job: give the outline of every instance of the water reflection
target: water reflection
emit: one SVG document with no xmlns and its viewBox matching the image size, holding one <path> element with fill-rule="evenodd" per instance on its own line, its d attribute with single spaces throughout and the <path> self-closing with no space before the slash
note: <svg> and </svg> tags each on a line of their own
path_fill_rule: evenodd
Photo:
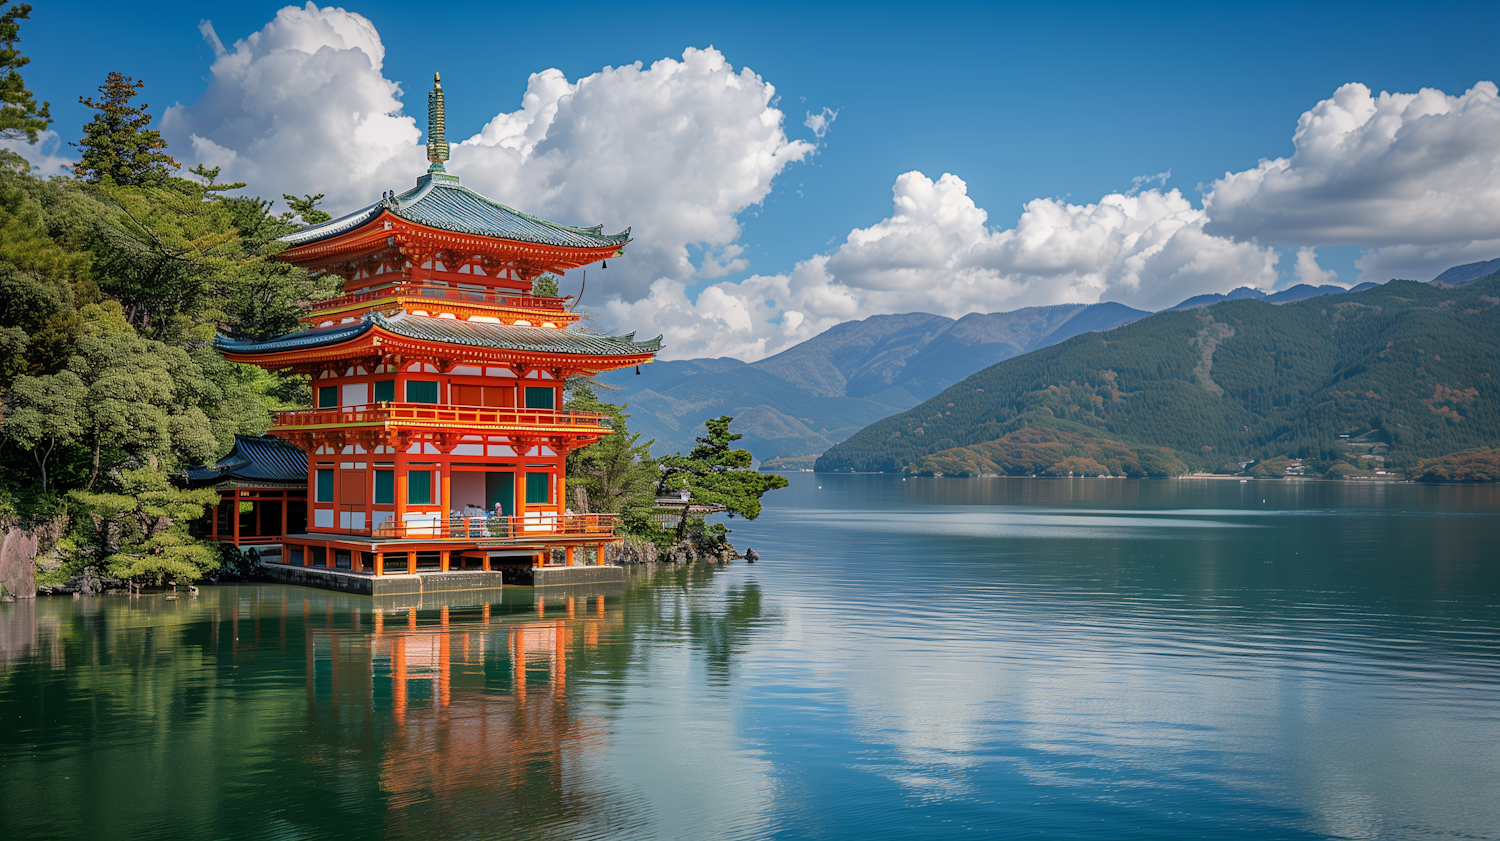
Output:
<svg viewBox="0 0 1500 841">
<path fill-rule="evenodd" d="M 154 837 L 260 836 L 433 838 L 501 830 L 508 837 L 575 837 L 652 824 L 648 801 L 619 787 L 606 772 L 611 726 L 630 669 L 642 669 L 642 640 L 657 632 L 686 634 L 691 654 L 723 685 L 760 612 L 757 594 L 742 591 L 723 605 L 695 596 L 712 578 L 699 571 L 667 581 L 664 590 L 693 604 L 678 616 L 627 630 L 623 596 L 586 592 L 533 599 L 530 590 L 507 591 L 502 599 L 476 607 L 379 607 L 370 600 L 282 586 L 209 587 L 197 597 L 47 599 L 0 606 L 0 820 L 23 831 L 9 837 L 111 836 L 121 825 Z"/>
</svg>

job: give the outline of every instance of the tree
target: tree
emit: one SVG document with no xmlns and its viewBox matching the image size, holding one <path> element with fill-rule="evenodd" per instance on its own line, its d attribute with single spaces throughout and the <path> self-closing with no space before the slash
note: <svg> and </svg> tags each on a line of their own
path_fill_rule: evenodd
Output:
<svg viewBox="0 0 1500 841">
<path fill-rule="evenodd" d="M 545 274 L 540 276 L 533 281 L 532 295 L 539 297 L 559 297 L 559 282 L 556 276 L 549 274 Z"/>
<path fill-rule="evenodd" d="M 761 511 L 761 498 L 767 491 L 787 487 L 788 481 L 780 475 L 759 473 L 750 469 L 754 456 L 746 449 L 731 449 L 731 444 L 744 436 L 728 432 L 733 417 L 723 416 L 705 421 L 707 434 L 696 439 L 698 445 L 685 457 L 679 454 L 661 458 L 662 472 L 657 491 L 663 495 L 686 491 L 690 494 L 676 530 L 679 541 L 686 536 L 690 518 L 689 505 L 723 505 L 731 516 L 738 515 L 748 520 L 756 519 Z M 729 531 L 721 525 L 709 529 L 710 537 L 721 538 Z"/>
<path fill-rule="evenodd" d="M 206 509 L 218 501 L 218 492 L 211 489 L 186 490 L 173 486 L 167 473 L 150 466 L 118 470 L 111 476 L 112 491 L 104 493 L 76 491 L 70 495 L 82 510 L 88 530 L 93 532 L 89 543 L 102 557 L 97 559 L 108 575 L 140 583 L 187 582 L 196 581 L 220 565 L 215 550 L 191 538 L 186 525 L 202 517 Z"/>
<path fill-rule="evenodd" d="M 299 216 L 307 225 L 313 225 L 328 221 L 332 218 L 330 214 L 316 208 L 316 204 L 324 198 L 324 194 L 305 194 L 301 199 L 289 194 L 283 194 L 283 198 L 288 204 L 292 212 Z"/>
<path fill-rule="evenodd" d="M 17 379 L 6 398 L 6 416 L 0 428 L 6 436 L 31 453 L 39 469 L 42 494 L 50 492 L 49 463 L 56 449 L 79 441 L 85 433 L 82 421 L 83 404 L 88 389 L 76 374 L 66 370 L 54 375 L 38 377 L 23 376 Z"/>
<path fill-rule="evenodd" d="M 28 143 L 37 143 L 39 132 L 50 126 L 50 103 L 37 104 L 32 93 L 27 89 L 18 69 L 30 63 L 30 58 L 22 55 L 16 46 L 19 40 L 19 21 L 29 19 L 30 5 L 21 4 L 8 9 L 0 18 L 0 137 L 15 139 L 25 137 Z M 10 0 L 0 0 L 0 7 L 6 6 Z"/>
<path fill-rule="evenodd" d="M 203 191 L 207 200 L 219 200 L 223 198 L 219 193 L 241 189 L 247 186 L 245 182 L 217 183 L 217 177 L 221 170 L 220 166 L 211 168 L 203 164 L 198 164 L 191 168 L 188 172 L 199 177 L 203 183 Z"/>
<path fill-rule="evenodd" d="M 639 443 L 640 434 L 628 432 L 626 407 L 603 402 L 597 398 L 592 386 L 585 380 L 569 381 L 567 408 L 571 411 L 598 412 L 608 416 L 614 433 L 593 444 L 570 453 L 567 460 L 568 485 L 581 492 L 577 507 L 584 511 L 623 514 L 626 528 L 648 521 L 659 473 L 657 462 L 650 454 L 651 441 Z"/>
<path fill-rule="evenodd" d="M 131 101 L 145 83 L 112 71 L 99 89 L 102 98 L 97 102 L 87 97 L 80 97 L 80 103 L 96 111 L 94 118 L 84 126 L 84 138 L 74 146 L 82 150 L 81 160 L 73 167 L 75 175 L 88 182 L 102 182 L 122 186 L 133 186 L 163 183 L 181 165 L 163 151 L 167 146 L 157 131 L 146 129 L 152 119 L 147 111 L 148 105 L 132 106 Z"/>
</svg>

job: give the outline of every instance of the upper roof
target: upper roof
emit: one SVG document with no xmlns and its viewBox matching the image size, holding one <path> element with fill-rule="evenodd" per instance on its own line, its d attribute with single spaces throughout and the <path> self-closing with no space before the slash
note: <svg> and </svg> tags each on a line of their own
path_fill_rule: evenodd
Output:
<svg viewBox="0 0 1500 841">
<path fill-rule="evenodd" d="M 214 343 L 220 351 L 238 354 L 264 354 L 329 346 L 344 343 L 378 327 L 393 335 L 451 345 L 530 352 L 587 356 L 630 356 L 658 352 L 662 346 L 662 336 L 646 341 L 635 341 L 634 332 L 617 338 L 555 328 L 522 326 L 420 316 L 404 312 L 389 316 L 376 312 L 365 314 L 359 322 L 292 333 L 262 341 L 237 340 L 219 336 Z"/>
<path fill-rule="evenodd" d="M 305 485 L 307 480 L 307 456 L 303 450 L 281 439 L 270 436 L 252 436 L 236 434 L 236 441 L 231 451 L 214 465 L 189 468 L 184 475 L 191 484 L 213 484 L 228 480 L 283 483 Z"/>
<path fill-rule="evenodd" d="M 630 241 L 630 228 L 613 235 L 604 235 L 601 224 L 586 228 L 560 225 L 523 213 L 491 200 L 461 185 L 458 177 L 440 172 L 430 172 L 420 178 L 415 188 L 399 195 L 392 196 L 340 218 L 307 227 L 280 239 L 295 247 L 326 239 L 357 228 L 380 215 L 383 209 L 410 222 L 443 230 L 560 247 L 589 248 L 622 247 Z"/>
</svg>

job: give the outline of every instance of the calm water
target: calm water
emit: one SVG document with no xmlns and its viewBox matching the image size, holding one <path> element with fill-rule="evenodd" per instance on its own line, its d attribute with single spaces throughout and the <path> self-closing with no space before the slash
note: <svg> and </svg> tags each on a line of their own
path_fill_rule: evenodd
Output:
<svg viewBox="0 0 1500 841">
<path fill-rule="evenodd" d="M 755 523 L 732 522 L 739 547 L 754 546 L 763 562 L 640 577 L 625 596 L 536 602 L 520 587 L 488 607 L 374 610 L 371 601 L 282 586 L 207 587 L 196 599 L 45 599 L 0 607 L 0 837 L 27 838 L 786 838 L 1371 839 L 1500 839 L 1500 493 L 1496 489 L 1287 483 L 974 480 L 796 475 Z"/>
</svg>

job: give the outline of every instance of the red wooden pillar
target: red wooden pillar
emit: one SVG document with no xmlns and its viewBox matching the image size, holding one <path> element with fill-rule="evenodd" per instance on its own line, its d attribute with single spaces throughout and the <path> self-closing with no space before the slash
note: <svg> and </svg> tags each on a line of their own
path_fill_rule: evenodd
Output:
<svg viewBox="0 0 1500 841">
<path fill-rule="evenodd" d="M 570 545 L 565 548 L 565 565 L 570 567 L 574 565 L 575 557 L 575 546 Z"/>
<path fill-rule="evenodd" d="M 233 501 L 231 506 L 232 528 L 232 538 L 233 544 L 237 549 L 240 544 L 240 511 L 239 492 L 235 490 Z"/>
<path fill-rule="evenodd" d="M 407 574 L 414 574 L 417 572 L 416 551 L 406 553 L 407 561 Z"/>
<path fill-rule="evenodd" d="M 378 551 L 374 553 L 373 566 L 373 574 L 378 577 L 383 575 L 384 557 L 383 553 Z"/>
<path fill-rule="evenodd" d="M 445 549 L 440 551 L 440 559 L 439 570 L 442 572 L 448 572 L 450 568 L 450 559 L 451 551 Z M 445 479 L 445 488 L 446 486 L 446 477 Z"/>
</svg>

